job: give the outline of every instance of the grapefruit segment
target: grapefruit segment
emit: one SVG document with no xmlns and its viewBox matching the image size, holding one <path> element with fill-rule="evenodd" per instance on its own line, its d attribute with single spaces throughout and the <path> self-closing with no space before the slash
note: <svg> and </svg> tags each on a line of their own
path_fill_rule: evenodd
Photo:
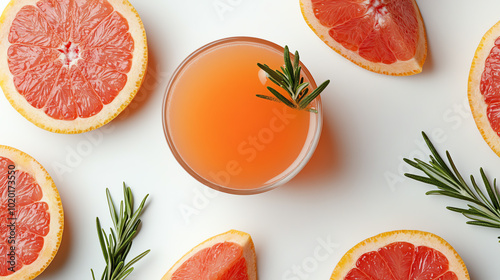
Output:
<svg viewBox="0 0 500 280">
<path fill-rule="evenodd" d="M 91 31 L 90 34 L 80 41 L 82 49 L 91 49 L 97 47 L 107 46 L 107 43 L 111 41 L 127 34 L 129 28 L 127 20 L 125 18 L 115 11 L 101 21 L 98 26 Z"/>
<path fill-rule="evenodd" d="M 25 206 L 33 203 L 42 199 L 43 193 L 40 187 L 36 182 L 34 178 L 25 172 L 16 171 L 15 176 L 17 181 L 16 194 L 16 204 L 20 206 Z M 1 176 L 4 177 L 0 179 L 1 195 L 1 199 L 2 207 L 8 205 L 9 193 L 7 184 L 8 180 L 8 176 Z M 9 172 L 4 173 L 0 170 L 0 174 L 5 174 Z M 2 184 L 2 179 L 4 179 L 3 182 Z"/>
<path fill-rule="evenodd" d="M 242 249 L 238 244 L 230 242 L 221 242 L 223 243 L 218 243 L 209 248 L 206 248 L 198 252 L 187 261 L 179 267 L 171 279 L 233 279 L 227 276 L 232 275 L 234 276 L 242 274 L 245 275 L 247 270 L 246 264 L 243 255 Z M 202 275 L 203 271 L 206 274 Z"/>
<path fill-rule="evenodd" d="M 418 6 L 410 1 L 393 1 L 388 3 L 386 7 L 389 16 L 384 19 L 381 23 L 381 26 L 386 29 L 381 32 L 385 38 L 385 43 L 394 54 L 398 60 L 410 60 L 416 52 L 416 49 L 418 45 L 419 35 L 418 33 L 419 29 L 419 15 Z M 407 34 L 407 32 L 411 32 L 411 34 Z"/>
<path fill-rule="evenodd" d="M 361 18 L 366 12 L 366 6 L 362 4 L 364 0 L 352 1 L 342 1 L 320 0 L 313 0 L 312 2 L 314 7 L 318 7 L 314 9 L 314 15 L 320 22 L 323 26 L 332 27 L 338 26 L 343 24 L 352 19 Z"/>
<path fill-rule="evenodd" d="M 79 117 L 88 117 L 93 116 L 99 113 L 102 109 L 104 105 L 101 100 L 96 94 L 89 84 L 84 78 L 80 70 L 76 66 L 72 68 L 71 75 L 71 82 L 74 88 L 72 93 L 77 107 L 77 113 Z M 75 89 L 78 89 L 78 94 L 75 94 Z"/>
<path fill-rule="evenodd" d="M 16 253 L 16 259 L 22 266 L 26 266 L 32 264 L 39 256 L 41 250 L 42 250 L 44 243 L 44 238 L 41 236 L 32 233 L 28 231 L 19 230 L 19 232 L 16 236 L 16 242 L 19 247 L 23 249 Z"/>
<path fill-rule="evenodd" d="M 0 20 L 0 84 L 10 104 L 25 117 L 36 125 L 50 131 L 62 133 L 79 133 L 94 129 L 107 123 L 117 116 L 131 101 L 139 89 L 144 78 L 147 64 L 147 45 L 145 31 L 139 16 L 128 0 L 12 0 L 4 11 Z"/>
<path fill-rule="evenodd" d="M 112 102 L 120 92 L 123 88 L 127 81 L 127 76 L 117 71 L 94 64 L 89 64 L 84 67 L 78 67 L 81 71 L 83 77 L 89 84 L 92 89 L 97 95 L 100 99 L 103 104 L 106 105 Z"/>
<path fill-rule="evenodd" d="M 344 279 L 347 280 L 371 280 L 373 279 L 358 269 L 356 268 L 355 268 L 350 271 L 349 272 Z"/>
<path fill-rule="evenodd" d="M 454 273 L 447 271 L 449 272 L 447 272 L 441 276 L 436 279 L 438 280 L 458 280 L 458 277 Z"/>
<path fill-rule="evenodd" d="M 38 66 L 21 73 L 21 74 L 14 76 L 13 82 L 17 90 L 26 100 L 31 106 L 37 109 L 40 109 L 44 107 L 50 95 L 53 86 L 56 82 L 63 63 L 58 60 L 46 64 L 42 64 Z"/>
<path fill-rule="evenodd" d="M 213 237 L 203 242 L 194 248 L 185 255 L 163 276 L 162 280 L 181 280 L 200 279 L 223 280 L 257 280 L 257 272 L 255 250 L 250 235 L 240 231 L 232 230 L 227 232 Z"/>
<path fill-rule="evenodd" d="M 73 99 L 71 87 L 71 83 L 70 76 L 68 68 L 64 67 L 60 69 L 59 74 L 56 81 L 53 86 L 44 106 L 44 110 L 45 114 L 55 119 L 62 120 L 73 120 L 77 118 L 76 108 L 76 104 Z"/>
<path fill-rule="evenodd" d="M 496 101 L 497 102 L 493 101 L 494 102 L 490 102 L 487 108 L 487 117 L 490 123 L 491 127 L 496 133 L 498 135 L 499 135 L 500 127 L 500 102 Z"/>
<path fill-rule="evenodd" d="M 411 267 L 412 269 L 410 276 L 410 279 L 434 279 L 448 271 L 449 267 L 448 259 L 443 254 L 438 251 L 428 247 L 424 246 L 418 246 L 415 251 L 415 258 Z M 454 274 L 453 272 L 450 273 Z"/>
<path fill-rule="evenodd" d="M 11 28 L 8 37 L 8 41 L 13 44 L 20 44 L 32 46 L 50 47 L 55 48 L 59 46 L 62 42 L 60 38 L 56 34 L 40 11 L 35 6 L 25 5 L 18 13 L 11 25 Z"/>
<path fill-rule="evenodd" d="M 353 51 L 357 51 L 362 43 L 364 42 L 369 35 L 372 27 L 374 23 L 374 18 L 368 16 L 364 16 L 353 20 L 349 20 L 342 24 L 334 27 L 330 29 L 329 35 L 337 41 L 344 47 L 349 50 Z"/>
<path fill-rule="evenodd" d="M 408 279 L 414 258 L 415 252 L 415 247 L 413 244 L 406 242 L 398 242 L 390 244 L 379 249 L 378 252 L 390 268 L 394 276 L 395 280 L 403 280 Z"/>
<path fill-rule="evenodd" d="M 383 28 L 382 26 L 376 26 L 364 39 L 361 43 L 359 47 L 359 55 L 364 58 L 372 62 L 376 63 L 391 64 L 396 63 L 397 59 L 395 55 L 390 48 L 385 42 L 385 37 L 382 32 Z"/>
<path fill-rule="evenodd" d="M 469 276 L 464 263 L 456 251 L 443 239 L 431 233 L 412 230 L 401 230 L 383 233 L 365 240 L 350 249 L 342 258 L 332 273 L 331 280 L 470 280 Z"/>
<path fill-rule="evenodd" d="M 20 151 L 10 147 L 0 145 L 0 193 L 1 197 L 0 204 L 0 278 L 22 280 L 35 278 L 50 264 L 58 249 L 61 241 L 63 229 L 63 210 L 58 192 L 52 180 L 43 167 L 30 156 Z"/>
<path fill-rule="evenodd" d="M 37 235 L 42 236 L 46 236 L 49 231 L 50 216 L 48 212 L 48 204 L 44 202 L 36 202 L 19 209 L 17 215 L 17 221 L 19 225 L 19 230 L 30 232 Z"/>
<path fill-rule="evenodd" d="M 65 42 L 69 40 L 71 29 L 71 16 L 69 12 L 73 7 L 69 7 L 74 3 L 70 1 L 44 0 L 43 0 L 36 3 L 36 5 L 42 13 L 44 17 L 57 35 L 62 42 Z"/>
<path fill-rule="evenodd" d="M 104 0 L 91 1 L 85 0 L 75 0 L 74 3 L 75 6 L 72 13 L 72 20 L 73 31 L 71 35 L 71 40 L 75 42 L 80 42 L 90 34 L 101 22 L 106 17 L 113 12 L 114 8 L 108 1 Z"/>
<path fill-rule="evenodd" d="M 111 69 L 124 74 L 130 71 L 132 64 L 132 56 L 130 52 L 131 51 L 120 49 L 117 47 L 98 47 L 81 53 L 81 58 L 88 63 L 93 64 L 109 69 Z M 126 36 L 125 40 L 129 41 L 133 46 L 133 42 L 130 37 Z M 119 42 L 118 46 L 119 45 L 124 45 L 124 42 Z"/>
<path fill-rule="evenodd" d="M 55 61 L 60 56 L 60 52 L 57 50 L 52 48 L 38 47 L 35 46 L 17 45 L 18 44 L 9 46 L 8 55 L 8 64 L 9 68 L 14 76 L 20 75 L 20 74 L 37 66 Z"/>
<path fill-rule="evenodd" d="M 369 277 L 369 279 L 378 279 L 395 280 L 391 270 L 388 265 L 378 252 L 373 251 L 364 254 L 357 260 L 356 266 L 361 272 Z"/>
<path fill-rule="evenodd" d="M 0 263 L 8 263 L 9 259 L 8 255 L 10 246 L 9 246 L 5 243 L 1 243 L 0 246 Z M 10 274 L 8 273 L 12 273 L 7 269 L 10 267 L 4 266 L 0 266 L 0 276 L 4 276 Z M 21 267 L 21 263 L 17 263 L 14 267 L 14 270 L 18 271 Z M 7 234 L 6 232 L 5 230 L 5 234 Z M 10 278 L 13 279 L 15 278 Z"/>
<path fill-rule="evenodd" d="M 338 53 L 360 66 L 374 72 L 391 75 L 411 75 L 421 72 L 426 56 L 427 47 L 424 24 L 415 0 L 335 0 L 300 0 L 301 10 L 305 20 L 312 30 L 328 45 Z"/>
</svg>

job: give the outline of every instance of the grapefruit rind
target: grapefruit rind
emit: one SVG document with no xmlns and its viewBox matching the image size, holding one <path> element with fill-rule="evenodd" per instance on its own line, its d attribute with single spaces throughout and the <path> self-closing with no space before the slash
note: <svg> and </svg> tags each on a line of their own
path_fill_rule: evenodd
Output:
<svg viewBox="0 0 500 280">
<path fill-rule="evenodd" d="M 416 53 L 412 59 L 405 61 L 398 61 L 391 64 L 375 63 L 362 57 L 357 53 L 346 48 L 329 36 L 329 29 L 331 28 L 322 25 L 315 15 L 311 0 L 300 0 L 300 5 L 302 14 L 307 24 L 318 37 L 332 49 L 342 56 L 361 67 L 373 72 L 387 75 L 398 76 L 407 76 L 417 74 L 421 72 L 427 55 L 427 43 L 425 27 L 420 11 L 416 2 L 412 0 L 417 16 L 419 37 L 416 49 Z"/>
<path fill-rule="evenodd" d="M 481 78 L 485 65 L 486 60 L 495 44 L 496 39 L 500 36 L 500 21 L 499 21 L 487 31 L 481 40 L 477 48 L 471 65 L 468 82 L 468 98 L 471 111 L 477 127 L 483 138 L 493 151 L 500 157 L 500 137 L 492 128 L 486 113 L 488 105 L 487 105 L 483 96 L 480 90 Z"/>
<path fill-rule="evenodd" d="M 44 238 L 44 244 L 42 249 L 39 254 L 38 258 L 32 263 L 28 265 L 24 265 L 21 269 L 10 275 L 1 277 L 6 280 L 24 280 L 33 279 L 45 270 L 54 258 L 59 248 L 62 239 L 64 224 L 64 214 L 61 200 L 57 189 L 54 182 L 42 165 L 29 155 L 19 150 L 8 146 L 0 145 L 0 156 L 12 160 L 15 164 L 17 170 L 23 171 L 31 175 L 37 182 L 42 189 L 43 195 L 41 202 L 46 202 L 49 207 L 48 211 L 50 215 L 49 233 Z"/>
<path fill-rule="evenodd" d="M 398 230 L 389 232 L 382 233 L 367 239 L 359 243 L 350 249 L 341 259 L 335 268 L 331 276 L 330 280 L 343 280 L 352 268 L 354 268 L 359 257 L 367 252 L 374 251 L 389 244 L 402 241 L 411 243 L 416 246 L 426 246 L 434 249 L 444 254 L 449 262 L 449 270 L 455 273 L 459 280 L 470 280 L 467 269 L 463 261 L 459 255 L 449 243 L 442 238 L 432 233 L 415 230 Z"/>
<path fill-rule="evenodd" d="M 37 126 L 46 130 L 57 133 L 71 134 L 80 133 L 96 129 L 108 123 L 122 112 L 134 98 L 138 91 L 144 79 L 148 61 L 148 51 L 146 33 L 141 18 L 130 2 L 126 0 L 107 0 L 113 7 L 118 12 L 127 19 L 129 27 L 129 31 L 134 41 L 134 47 L 132 64 L 131 69 L 127 74 L 127 81 L 124 87 L 111 103 L 107 104 L 98 114 L 87 118 L 79 118 L 70 121 L 54 119 L 46 115 L 42 109 L 37 109 L 28 103 L 24 97 L 18 93 L 13 81 L 13 75 L 9 72 L 8 62 L 5 55 L 0 60 L 0 85 L 6 97 L 12 106 L 24 117 Z M 8 40 L 11 25 L 19 10 L 26 5 L 35 5 L 40 0 L 11 0 L 3 12 L 0 18 L 0 54 L 6 54 L 10 44 Z"/>
<path fill-rule="evenodd" d="M 249 280 L 257 280 L 257 269 L 255 249 L 254 244 L 249 234 L 241 231 L 235 230 L 230 230 L 230 231 L 214 236 L 206 240 L 195 247 L 188 252 L 172 266 L 169 270 L 160 280 L 170 280 L 172 276 L 175 272 L 185 261 L 189 259 L 198 252 L 206 248 L 211 247 L 216 244 L 226 242 L 232 242 L 237 244 L 241 246 L 243 250 L 243 256 L 246 261 L 248 276 Z"/>
</svg>

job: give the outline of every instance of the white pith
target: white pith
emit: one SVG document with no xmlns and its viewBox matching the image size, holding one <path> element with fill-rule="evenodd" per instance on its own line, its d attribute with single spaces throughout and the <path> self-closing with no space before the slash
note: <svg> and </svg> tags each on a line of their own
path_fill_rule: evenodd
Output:
<svg viewBox="0 0 500 280">
<path fill-rule="evenodd" d="M 367 13 L 375 13 L 379 20 L 382 20 L 381 17 L 382 16 L 388 13 L 388 11 L 385 4 L 380 0 L 370 0 L 368 3 L 369 8 L 368 9 Z"/>
<path fill-rule="evenodd" d="M 59 58 L 63 63 L 64 67 L 69 67 L 69 68 L 77 63 L 81 58 L 80 54 L 81 52 L 80 47 L 79 49 L 79 44 L 71 42 L 66 42 L 68 43 L 63 43 L 61 47 L 57 49 L 62 53 L 59 57 Z M 69 44 L 69 48 L 67 47 Z"/>
</svg>

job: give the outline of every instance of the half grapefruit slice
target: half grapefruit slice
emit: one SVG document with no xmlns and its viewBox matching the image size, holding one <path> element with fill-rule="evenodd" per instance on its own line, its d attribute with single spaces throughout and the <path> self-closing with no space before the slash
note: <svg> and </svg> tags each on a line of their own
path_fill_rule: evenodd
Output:
<svg viewBox="0 0 500 280">
<path fill-rule="evenodd" d="M 64 220 L 62 204 L 56 186 L 47 172 L 37 161 L 25 153 L 13 148 L 0 145 L 0 278 L 21 280 L 32 279 L 44 271 L 57 253 L 62 237 Z"/>
<path fill-rule="evenodd" d="M 144 78 L 147 65 L 147 46 L 145 30 L 137 12 L 127 0 L 12 0 L 5 9 L 0 19 L 0 84 L 7 98 L 13 107 L 26 118 L 36 125 L 47 130 L 60 133 L 80 133 L 100 127 L 113 119 L 129 104 L 137 92 Z"/>
<path fill-rule="evenodd" d="M 329 46 L 341 55 L 367 70 L 383 74 L 400 76 L 416 74 L 421 72 L 427 53 L 427 44 L 424 24 L 417 3 L 413 0 L 300 0 L 301 10 L 304 18 L 312 30 Z"/>
<path fill-rule="evenodd" d="M 400 230 L 380 234 L 362 241 L 347 252 L 342 258 L 331 275 L 331 280 L 470 280 L 468 272 L 462 260 L 456 251 L 443 239 L 431 233 L 413 230 Z"/>
<path fill-rule="evenodd" d="M 256 256 L 253 242 L 249 234 L 236 230 L 232 230 L 227 232 L 213 237 L 203 242 L 195 247 L 187 253 L 165 274 L 161 280 L 185 280 L 200 279 L 223 280 L 257 280 Z"/>
<path fill-rule="evenodd" d="M 468 84 L 468 97 L 473 117 L 478 128 L 483 138 L 495 153 L 500 157 L 500 22 L 498 22 L 486 32 L 479 44 L 475 53 L 470 70 Z"/>
</svg>

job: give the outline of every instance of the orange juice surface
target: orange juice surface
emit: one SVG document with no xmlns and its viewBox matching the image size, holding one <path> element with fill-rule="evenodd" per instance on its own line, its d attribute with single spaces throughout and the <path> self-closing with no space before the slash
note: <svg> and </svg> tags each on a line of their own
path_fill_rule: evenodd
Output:
<svg viewBox="0 0 500 280">
<path fill-rule="evenodd" d="M 284 64 L 282 51 L 272 46 L 259 44 L 255 42 L 234 42 L 209 48 L 191 59 L 179 69 L 171 84 L 165 112 L 166 124 L 171 144 L 182 164 L 196 178 L 230 189 L 257 189 L 274 183 L 291 172 L 304 158 L 313 140 L 318 124 L 318 114 L 290 108 L 283 104 L 256 97 L 256 94 L 272 95 L 266 87 L 271 86 L 277 89 L 277 85 L 268 80 L 264 72 L 257 66 L 258 62 L 269 65 L 273 69 L 278 69 Z M 312 106 L 318 106 L 317 101 L 313 101 Z M 280 91 L 285 96 L 289 96 L 286 92 Z"/>
</svg>

